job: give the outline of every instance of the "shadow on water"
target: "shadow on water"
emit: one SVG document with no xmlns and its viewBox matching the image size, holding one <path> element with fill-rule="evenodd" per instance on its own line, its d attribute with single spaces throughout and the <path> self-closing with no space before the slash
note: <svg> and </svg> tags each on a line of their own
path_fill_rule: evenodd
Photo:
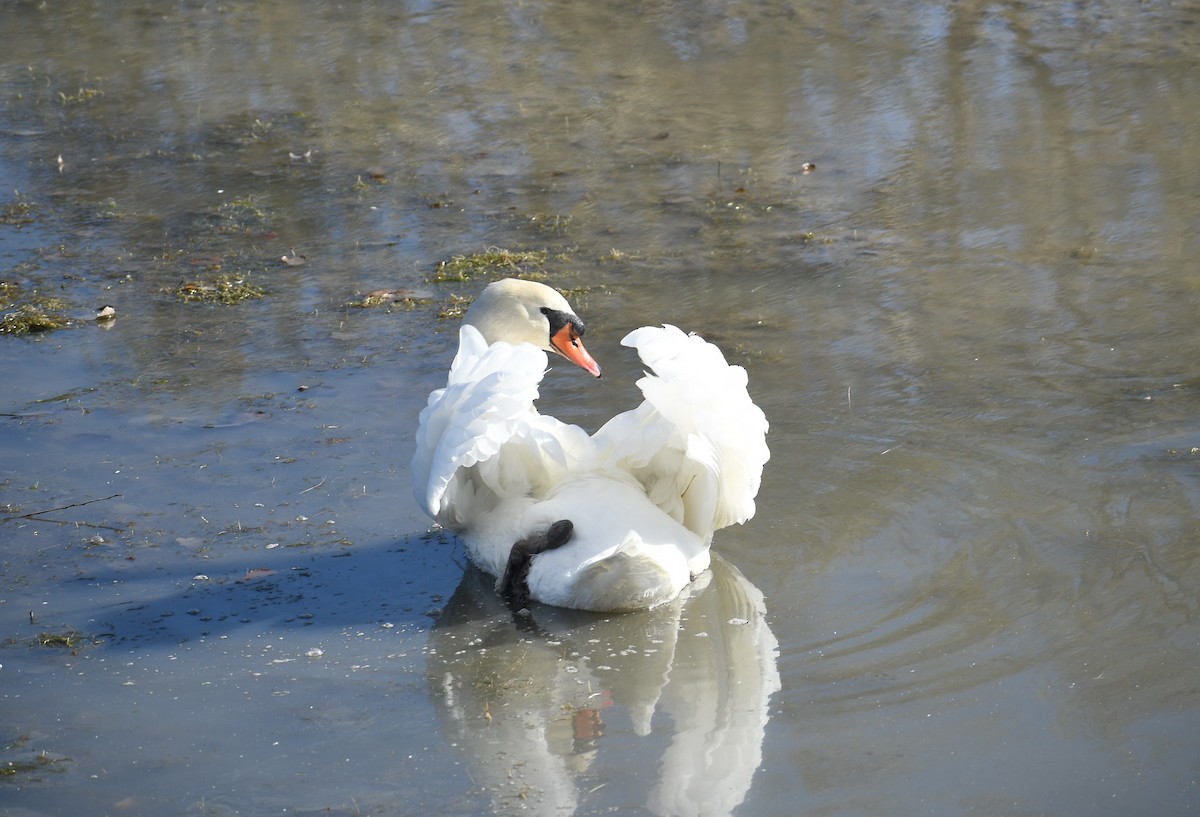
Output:
<svg viewBox="0 0 1200 817">
<path fill-rule="evenodd" d="M 453 544 L 437 533 L 411 534 L 395 543 L 347 547 L 281 548 L 233 558 L 216 559 L 199 565 L 204 572 L 174 580 L 171 591 L 163 594 L 160 568 L 92 572 L 75 580 L 83 595 L 99 602 L 88 625 L 90 635 L 111 639 L 112 647 L 134 649 L 185 645 L 191 642 L 227 638 L 241 630 L 278 633 L 292 638 L 305 629 L 324 632 L 384 626 L 412 631 L 425 630 L 462 564 L 452 559 Z M 103 600 L 117 588 L 134 600 L 115 602 Z"/>
</svg>

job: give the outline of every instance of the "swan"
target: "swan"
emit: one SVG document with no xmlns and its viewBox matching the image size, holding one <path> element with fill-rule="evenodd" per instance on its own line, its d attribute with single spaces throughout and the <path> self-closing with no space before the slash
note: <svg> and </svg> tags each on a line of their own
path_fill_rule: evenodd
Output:
<svg viewBox="0 0 1200 817">
<path fill-rule="evenodd" d="M 709 567 L 712 536 L 717 529 L 752 518 L 763 467 L 769 457 L 766 416 L 748 395 L 746 370 L 727 363 L 718 347 L 668 324 L 633 330 L 621 343 L 636 350 L 649 371 L 637 383 L 645 398 L 638 407 L 616 415 L 593 434 L 538 412 L 534 404 L 551 352 L 599 378 L 602 370 L 583 345 L 585 325 L 559 291 L 538 282 L 508 278 L 489 284 L 465 314 L 446 387 L 433 391 L 420 415 L 412 468 L 415 500 L 437 523 L 459 535 L 472 562 L 499 579 L 497 587 L 520 609 L 529 599 L 553 606 L 599 611 L 648 609 L 670 601 Z"/>
</svg>

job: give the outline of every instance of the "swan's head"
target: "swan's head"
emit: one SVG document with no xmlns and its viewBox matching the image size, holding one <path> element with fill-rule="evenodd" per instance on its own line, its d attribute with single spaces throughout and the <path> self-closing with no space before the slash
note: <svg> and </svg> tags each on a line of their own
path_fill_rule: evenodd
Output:
<svg viewBox="0 0 1200 817">
<path fill-rule="evenodd" d="M 474 302 L 465 316 L 464 323 L 476 327 L 489 344 L 499 341 L 514 343 L 530 343 L 546 351 L 561 355 L 598 378 L 601 374 L 600 367 L 587 351 L 582 342 L 585 326 L 563 296 L 551 287 L 536 282 L 516 279 L 505 279 L 490 284 Z"/>
</svg>

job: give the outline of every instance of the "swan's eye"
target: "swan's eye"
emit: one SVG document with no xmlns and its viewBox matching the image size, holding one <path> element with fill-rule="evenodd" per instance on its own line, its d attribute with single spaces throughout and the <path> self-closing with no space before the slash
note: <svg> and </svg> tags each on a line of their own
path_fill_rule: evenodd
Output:
<svg viewBox="0 0 1200 817">
<path fill-rule="evenodd" d="M 562 333 L 563 337 L 557 342 L 562 343 L 569 342 L 578 349 L 579 345 L 579 340 L 584 333 L 583 323 L 578 317 L 571 313 L 553 309 L 548 307 L 542 307 L 540 311 L 547 318 L 549 326 L 549 336 L 552 341 Z"/>
</svg>

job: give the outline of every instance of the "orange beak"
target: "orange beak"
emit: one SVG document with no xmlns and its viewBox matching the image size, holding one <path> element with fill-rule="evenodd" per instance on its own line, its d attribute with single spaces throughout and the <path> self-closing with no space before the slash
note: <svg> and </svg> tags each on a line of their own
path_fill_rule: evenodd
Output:
<svg viewBox="0 0 1200 817">
<path fill-rule="evenodd" d="M 568 323 L 551 337 L 551 347 L 558 353 L 596 377 L 601 377 L 601 371 L 599 366 L 585 348 L 579 335 L 572 324 Z"/>
</svg>

